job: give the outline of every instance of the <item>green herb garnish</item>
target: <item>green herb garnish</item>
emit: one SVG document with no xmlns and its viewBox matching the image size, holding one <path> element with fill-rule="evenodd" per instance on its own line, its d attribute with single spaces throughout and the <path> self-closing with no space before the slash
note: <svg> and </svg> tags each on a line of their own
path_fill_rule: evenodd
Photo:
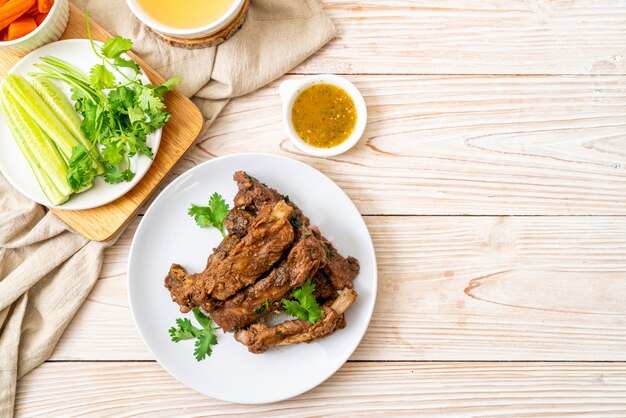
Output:
<svg viewBox="0 0 626 418">
<path fill-rule="evenodd" d="M 220 194 L 214 193 L 210 198 L 207 206 L 201 206 L 193 204 L 188 210 L 188 214 L 193 217 L 197 225 L 203 228 L 211 226 L 219 230 L 223 237 L 225 237 L 225 231 L 224 233 L 223 223 L 230 209 L 229 205 L 228 205 Z"/>
<path fill-rule="evenodd" d="M 296 228 L 298 228 L 302 227 L 302 223 L 296 215 L 294 214 L 289 217 L 289 220 L 292 226 Z"/>
<path fill-rule="evenodd" d="M 213 327 L 213 321 L 205 315 L 197 307 L 192 310 L 195 318 L 202 328 L 195 327 L 188 318 L 180 318 L 176 320 L 177 327 L 170 327 L 169 332 L 172 341 L 177 343 L 183 340 L 196 339 L 195 346 L 194 355 L 197 361 L 201 361 L 212 354 L 212 346 L 218 344 L 217 336 L 213 333 L 220 327 Z"/>
<path fill-rule="evenodd" d="M 78 191 L 91 185 L 98 172 L 95 167 L 93 154 L 89 152 L 83 144 L 78 145 L 73 147 L 71 156 L 69 161 L 69 165 L 67 179 L 69 185 L 73 191 Z"/>
<path fill-rule="evenodd" d="M 334 253 L 332 247 L 330 246 L 326 246 L 325 248 L 326 252 L 326 256 L 329 261 L 332 261 L 334 257 Z"/>
<path fill-rule="evenodd" d="M 294 316 L 302 320 L 307 320 L 312 323 L 315 323 L 323 317 L 324 312 L 320 307 L 313 293 L 315 290 L 315 284 L 309 279 L 300 287 L 294 290 L 292 294 L 295 300 L 282 299 L 283 306 L 286 314 L 289 315 Z"/>
<path fill-rule="evenodd" d="M 254 313 L 258 315 L 265 311 L 270 309 L 270 304 L 269 299 L 266 299 L 266 301 L 253 309 Z"/>
</svg>

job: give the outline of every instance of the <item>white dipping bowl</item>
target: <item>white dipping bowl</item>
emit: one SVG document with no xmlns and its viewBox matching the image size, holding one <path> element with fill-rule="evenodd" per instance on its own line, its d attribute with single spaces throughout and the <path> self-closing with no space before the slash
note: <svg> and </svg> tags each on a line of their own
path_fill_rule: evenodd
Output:
<svg viewBox="0 0 626 418">
<path fill-rule="evenodd" d="M 235 0 L 229 9 L 222 17 L 209 24 L 195 28 L 185 29 L 177 28 L 166 25 L 155 20 L 151 17 L 142 9 L 137 0 L 126 0 L 127 4 L 133 13 L 141 22 L 155 31 L 162 34 L 178 38 L 191 39 L 196 39 L 209 36 L 221 30 L 233 21 L 242 9 L 245 0 Z"/>
<path fill-rule="evenodd" d="M 69 18 L 69 0 L 55 0 L 53 5 L 46 18 L 34 31 L 20 38 L 9 41 L 0 41 L 0 51 L 9 50 L 20 54 L 24 54 L 34 50 L 44 45 L 58 40 L 66 29 Z"/>
<path fill-rule="evenodd" d="M 357 143 L 364 133 L 367 122 L 367 110 L 365 102 L 361 94 L 354 84 L 342 77 L 332 74 L 322 74 L 310 76 L 299 80 L 285 80 L 279 87 L 279 91 L 282 101 L 282 117 L 284 129 L 292 143 L 299 149 L 308 154 L 321 157 L 335 156 L 344 153 L 353 147 Z M 323 148 L 315 147 L 302 140 L 293 127 L 292 118 L 292 111 L 294 103 L 300 93 L 315 84 L 329 84 L 337 86 L 345 90 L 352 99 L 355 105 L 357 113 L 357 121 L 354 130 L 348 139 L 341 143 L 331 148 Z"/>
</svg>

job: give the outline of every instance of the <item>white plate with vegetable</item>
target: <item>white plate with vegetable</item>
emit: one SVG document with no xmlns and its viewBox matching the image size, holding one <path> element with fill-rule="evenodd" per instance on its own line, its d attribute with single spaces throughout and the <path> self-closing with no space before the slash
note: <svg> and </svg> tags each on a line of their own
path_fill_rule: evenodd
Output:
<svg viewBox="0 0 626 418">
<path fill-rule="evenodd" d="M 154 201 L 141 221 L 131 246 L 128 270 L 129 302 L 136 326 L 152 354 L 165 369 L 184 384 L 202 394 L 225 401 L 249 404 L 270 403 L 293 397 L 311 389 L 326 380 L 345 363 L 357 347 L 367 329 L 374 307 L 377 288 L 377 268 L 374 250 L 368 230 L 359 212 L 345 193 L 327 177 L 310 166 L 288 158 L 265 154 L 238 154 L 210 160 L 186 172 L 167 187 Z M 245 345 L 233 339 L 233 334 L 213 329 L 218 320 L 213 316 L 214 322 L 190 313 L 182 314 L 163 283 L 172 262 L 180 263 L 189 273 L 200 272 L 205 268 L 208 253 L 222 241 L 221 231 L 209 225 L 221 224 L 227 210 L 223 202 L 233 205 L 233 199 L 238 189 L 233 179 L 233 173 L 241 170 L 276 189 L 285 201 L 297 204 L 303 212 L 342 255 L 356 257 L 361 268 L 353 283 L 353 289 L 359 296 L 345 313 L 346 326 L 323 338 L 307 343 L 275 346 L 261 354 L 252 354 Z M 304 302 L 294 293 L 295 300 L 305 306 Z M 221 219 L 213 219 L 219 212 Z"/>
<path fill-rule="evenodd" d="M 61 209 L 76 210 L 94 208 L 108 203 L 122 196 L 138 183 L 148 170 L 158 149 L 163 125 L 169 116 L 164 110 L 163 93 L 174 86 L 178 80 L 169 80 L 164 87 L 153 87 L 143 70 L 124 53 L 132 46 L 131 40 L 115 37 L 103 43 L 86 40 L 65 40 L 51 43 L 32 52 L 23 58 L 11 69 L 0 90 L 0 106 L 2 110 L 0 148 L 0 170 L 13 186 L 22 193 L 40 204 Z"/>
</svg>

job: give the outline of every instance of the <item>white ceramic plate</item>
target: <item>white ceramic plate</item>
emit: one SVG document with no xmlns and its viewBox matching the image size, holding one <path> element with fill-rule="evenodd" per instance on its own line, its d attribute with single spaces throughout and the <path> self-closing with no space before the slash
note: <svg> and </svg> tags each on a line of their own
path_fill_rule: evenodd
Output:
<svg viewBox="0 0 626 418">
<path fill-rule="evenodd" d="M 132 157 L 131 162 L 131 167 L 136 174 L 131 182 L 124 182 L 113 185 L 105 183 L 102 176 L 96 178 L 92 188 L 82 193 L 71 196 L 69 200 L 60 206 L 55 206 L 50 203 L 38 184 L 26 160 L 18 149 L 6 124 L 0 117 L 0 170 L 12 185 L 23 194 L 40 204 L 61 209 L 74 210 L 88 209 L 104 205 L 122 196 L 136 185 L 148 170 L 153 160 L 143 155 Z M 28 72 L 39 71 L 34 65 L 43 56 L 53 56 L 63 60 L 75 66 L 87 74 L 92 67 L 100 62 L 93 52 L 88 40 L 80 39 L 57 41 L 44 46 L 30 53 L 23 58 L 10 70 L 8 74 L 19 74 L 28 78 Z M 147 143 L 152 149 L 155 155 L 159 146 L 162 130 L 157 130 L 147 138 Z M 53 80 L 58 87 L 65 93 L 67 97 L 71 97 L 70 88 L 66 84 Z M 142 78 L 145 83 L 150 82 L 144 72 Z M 102 44 L 97 42 L 98 49 Z"/>
<path fill-rule="evenodd" d="M 128 274 L 129 300 L 136 326 L 153 355 L 166 370 L 184 384 L 200 393 L 217 399 L 238 403 L 254 404 L 275 402 L 295 396 L 311 389 L 324 381 L 343 365 L 357 347 L 367 328 L 374 308 L 377 286 L 377 270 L 374 250 L 368 230 L 360 214 L 345 193 L 325 175 L 305 164 L 285 157 L 263 154 L 239 154 L 210 160 L 185 173 L 166 188 L 157 198 L 142 219 L 131 245 Z M 344 256 L 352 255 L 360 261 L 360 272 L 353 285 L 359 297 L 346 313 L 347 327 L 314 343 L 280 347 L 259 355 L 249 353 L 246 347 L 234 340 L 233 335 L 218 331 L 219 344 L 214 347 L 212 356 L 201 362 L 194 360 L 192 340 L 171 343 L 168 331 L 177 318 L 185 316 L 192 318 L 192 314 L 182 315 L 163 283 L 170 266 L 174 262 L 182 264 L 191 272 L 203 271 L 210 250 L 219 244 L 222 238 L 216 229 L 200 229 L 186 211 L 192 203 L 206 205 L 211 194 L 218 191 L 231 205 L 237 189 L 231 175 L 241 169 L 291 198 Z"/>
</svg>

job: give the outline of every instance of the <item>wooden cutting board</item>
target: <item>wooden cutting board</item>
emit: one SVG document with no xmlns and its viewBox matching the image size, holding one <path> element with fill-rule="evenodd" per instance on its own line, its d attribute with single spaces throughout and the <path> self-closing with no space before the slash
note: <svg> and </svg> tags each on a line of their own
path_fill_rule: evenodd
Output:
<svg viewBox="0 0 626 418">
<path fill-rule="evenodd" d="M 75 211 L 52 209 L 56 215 L 77 232 L 89 239 L 97 241 L 104 241 L 112 237 L 132 219 L 142 205 L 164 180 L 184 154 L 193 145 L 203 126 L 203 118 L 197 107 L 187 98 L 177 92 L 171 92 L 166 95 L 165 103 L 172 116 L 164 128 L 159 148 L 152 165 L 140 182 L 124 196 L 106 205 L 92 209 Z M 69 24 L 61 39 L 87 38 L 83 12 L 74 5 L 70 5 Z M 23 55 L 0 50 L 0 75 L 4 76 Z M 154 84 L 164 82 L 163 78 L 135 55 L 131 53 L 132 58 L 141 66 Z M 92 36 L 97 40 L 104 40 L 111 35 L 91 20 Z"/>
</svg>

